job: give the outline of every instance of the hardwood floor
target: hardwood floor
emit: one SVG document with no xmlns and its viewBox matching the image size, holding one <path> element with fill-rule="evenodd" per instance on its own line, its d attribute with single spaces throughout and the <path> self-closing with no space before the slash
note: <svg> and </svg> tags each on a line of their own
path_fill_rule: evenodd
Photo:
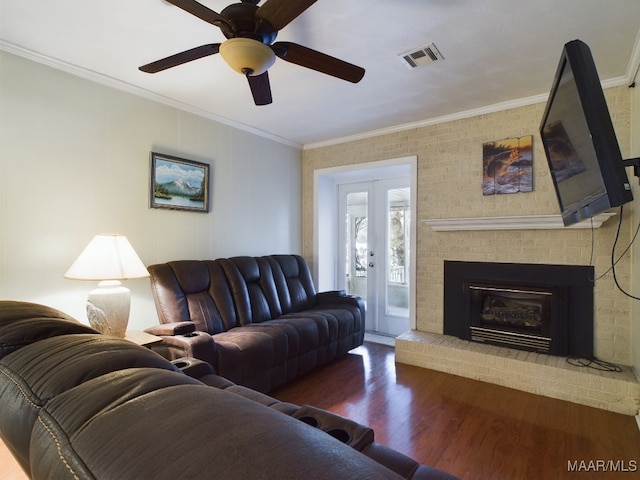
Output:
<svg viewBox="0 0 640 480">
<path fill-rule="evenodd" d="M 270 393 L 273 397 L 301 405 L 308 404 L 340 414 L 373 428 L 376 440 L 419 461 L 452 473 L 465 480 L 570 479 L 592 478 L 603 479 L 640 478 L 640 431 L 634 417 L 627 416 L 403 364 L 395 364 L 393 348 L 368 343 L 331 364 Z"/>
<path fill-rule="evenodd" d="M 0 438 L 0 480 L 27 480 L 28 477 L 21 468 L 18 463 L 9 451 Z"/>
</svg>

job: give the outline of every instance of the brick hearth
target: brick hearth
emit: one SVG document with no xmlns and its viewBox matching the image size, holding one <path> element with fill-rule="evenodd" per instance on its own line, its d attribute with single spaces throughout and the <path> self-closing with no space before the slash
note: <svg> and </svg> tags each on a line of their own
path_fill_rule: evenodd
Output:
<svg viewBox="0 0 640 480">
<path fill-rule="evenodd" d="M 607 372 L 573 366 L 567 363 L 565 357 L 552 356 L 471 342 L 454 337 L 412 330 L 397 337 L 395 343 L 395 357 L 397 362 L 431 369 L 521 390 L 628 415 L 637 415 L 640 407 L 640 383 L 630 367 L 621 367 L 623 372 Z"/>
</svg>

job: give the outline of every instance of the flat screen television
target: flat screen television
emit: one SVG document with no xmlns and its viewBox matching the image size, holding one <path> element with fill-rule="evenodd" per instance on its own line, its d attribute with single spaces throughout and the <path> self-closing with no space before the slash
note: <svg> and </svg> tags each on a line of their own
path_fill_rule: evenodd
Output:
<svg viewBox="0 0 640 480">
<path fill-rule="evenodd" d="M 631 189 L 620 150 L 592 55 L 588 46 L 579 39 L 565 44 L 540 126 L 540 132 L 564 225 L 570 225 L 591 217 L 610 208 L 620 206 L 633 200 Z"/>
</svg>

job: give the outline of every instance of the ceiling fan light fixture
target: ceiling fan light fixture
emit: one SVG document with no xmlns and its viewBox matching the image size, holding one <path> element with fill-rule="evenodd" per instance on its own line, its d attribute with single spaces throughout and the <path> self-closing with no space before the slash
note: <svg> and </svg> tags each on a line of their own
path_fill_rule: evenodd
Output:
<svg viewBox="0 0 640 480">
<path fill-rule="evenodd" d="M 274 51 L 267 45 L 254 39 L 239 37 L 235 37 L 227 40 L 220 45 L 219 52 L 225 61 L 233 70 L 244 75 L 255 76 L 261 75 L 271 67 L 275 61 L 276 57 Z"/>
</svg>

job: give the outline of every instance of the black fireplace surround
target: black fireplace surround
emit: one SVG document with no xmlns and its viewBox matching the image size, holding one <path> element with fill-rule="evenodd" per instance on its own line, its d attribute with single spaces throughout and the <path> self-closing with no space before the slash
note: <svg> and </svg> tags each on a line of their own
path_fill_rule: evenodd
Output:
<svg viewBox="0 0 640 480">
<path fill-rule="evenodd" d="M 594 333 L 593 299 L 594 271 L 592 266 L 450 261 L 444 261 L 444 334 L 467 340 L 553 355 L 592 358 Z"/>
</svg>

